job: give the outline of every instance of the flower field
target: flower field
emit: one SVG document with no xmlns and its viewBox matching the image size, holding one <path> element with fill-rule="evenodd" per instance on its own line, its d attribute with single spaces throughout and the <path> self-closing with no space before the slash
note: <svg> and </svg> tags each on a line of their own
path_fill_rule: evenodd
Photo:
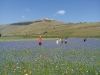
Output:
<svg viewBox="0 0 100 75">
<path fill-rule="evenodd" d="M 0 75 L 100 75 L 100 39 L 91 38 L 87 38 L 87 41 L 85 42 L 84 43 L 83 38 L 68 38 L 68 42 L 66 45 L 65 43 L 56 45 L 56 40 L 43 40 L 43 43 L 40 47 L 38 44 L 38 40 L 25 40 L 15 41 L 10 39 L 10 41 L 5 41 L 0 42 Z"/>
</svg>

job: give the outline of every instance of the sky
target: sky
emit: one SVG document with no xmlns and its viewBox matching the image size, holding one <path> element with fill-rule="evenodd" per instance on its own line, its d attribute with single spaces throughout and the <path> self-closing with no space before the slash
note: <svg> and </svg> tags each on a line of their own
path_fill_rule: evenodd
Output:
<svg viewBox="0 0 100 75">
<path fill-rule="evenodd" d="M 100 0 L 0 0 L 0 24 L 9 24 L 18 22 L 29 21 L 33 21 L 43 18 L 47 18 L 63 22 L 70 22 L 74 23 L 81 22 L 100 22 Z"/>
</svg>

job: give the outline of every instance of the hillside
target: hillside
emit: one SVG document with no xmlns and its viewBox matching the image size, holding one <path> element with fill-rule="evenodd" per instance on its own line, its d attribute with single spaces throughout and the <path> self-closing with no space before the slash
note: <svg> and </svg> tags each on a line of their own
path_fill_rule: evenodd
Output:
<svg viewBox="0 0 100 75">
<path fill-rule="evenodd" d="M 39 20 L 35 21 L 25 22 L 13 23 L 9 25 L 0 25 L 0 32 L 2 35 L 3 36 L 28 36 L 33 37 L 41 35 L 45 37 L 100 37 L 100 22 L 92 23 L 67 23 L 61 22 L 54 20 L 50 20 L 42 19 L 44 20 Z"/>
</svg>

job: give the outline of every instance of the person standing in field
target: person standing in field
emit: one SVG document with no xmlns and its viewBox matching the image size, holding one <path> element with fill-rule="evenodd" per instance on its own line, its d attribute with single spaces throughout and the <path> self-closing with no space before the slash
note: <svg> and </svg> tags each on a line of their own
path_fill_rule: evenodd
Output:
<svg viewBox="0 0 100 75">
<path fill-rule="evenodd" d="M 61 44 L 61 39 L 59 39 L 59 44 Z"/>
<path fill-rule="evenodd" d="M 42 43 L 42 39 L 40 35 L 39 42 L 40 47 Z"/>
<path fill-rule="evenodd" d="M 57 46 L 59 43 L 59 39 L 57 39 L 56 42 Z"/>
<path fill-rule="evenodd" d="M 65 38 L 65 44 L 67 44 L 67 38 Z"/>
<path fill-rule="evenodd" d="M 63 45 L 63 39 L 62 37 L 61 42 Z"/>
<path fill-rule="evenodd" d="M 86 38 L 84 38 L 84 43 L 86 40 Z"/>
</svg>

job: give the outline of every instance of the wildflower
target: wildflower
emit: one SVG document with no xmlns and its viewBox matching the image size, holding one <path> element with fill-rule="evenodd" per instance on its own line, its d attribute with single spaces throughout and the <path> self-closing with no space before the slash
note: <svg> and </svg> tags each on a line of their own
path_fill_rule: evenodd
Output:
<svg viewBox="0 0 100 75">
<path fill-rule="evenodd" d="M 69 68 L 70 67 L 66 68 L 69 69 Z"/>
<path fill-rule="evenodd" d="M 16 71 L 16 68 L 12 69 L 15 71 Z"/>
<path fill-rule="evenodd" d="M 11 72 L 16 72 L 13 70 L 11 70 Z"/>
<path fill-rule="evenodd" d="M 37 66 L 35 63 L 34 66 Z"/>
<path fill-rule="evenodd" d="M 98 62 L 95 63 L 98 64 Z"/>
<path fill-rule="evenodd" d="M 52 70 L 54 70 L 53 67 Z"/>
<path fill-rule="evenodd" d="M 25 73 L 27 70 L 24 70 Z"/>
<path fill-rule="evenodd" d="M 32 73 L 31 69 L 29 72 L 30 73 Z"/>
<path fill-rule="evenodd" d="M 15 68 L 13 65 L 12 68 Z"/>
<path fill-rule="evenodd" d="M 87 70 L 86 72 L 88 72 Z"/>
<path fill-rule="evenodd" d="M 42 57 L 42 55 L 40 55 L 40 60 Z"/>
<path fill-rule="evenodd" d="M 58 68 L 55 68 L 55 70 L 58 70 Z"/>
<path fill-rule="evenodd" d="M 82 70 L 82 68 L 79 69 Z"/>
<path fill-rule="evenodd" d="M 78 68 L 75 69 L 78 70 Z"/>
<path fill-rule="evenodd" d="M 29 74 L 24 74 L 27 75 Z"/>
<path fill-rule="evenodd" d="M 98 73 L 99 72 L 95 71 L 95 74 L 98 75 Z"/>
<path fill-rule="evenodd" d="M 65 73 L 68 74 L 68 73 L 67 69 Z"/>
<path fill-rule="evenodd" d="M 44 59 L 48 58 L 46 57 L 48 56 L 44 55 Z"/>
<path fill-rule="evenodd" d="M 21 68 L 24 68 L 24 66 L 21 66 Z"/>
<path fill-rule="evenodd" d="M 17 68 L 19 68 L 18 66 Z"/>
<path fill-rule="evenodd" d="M 28 63 L 28 60 L 25 60 L 26 63 Z"/>
</svg>

